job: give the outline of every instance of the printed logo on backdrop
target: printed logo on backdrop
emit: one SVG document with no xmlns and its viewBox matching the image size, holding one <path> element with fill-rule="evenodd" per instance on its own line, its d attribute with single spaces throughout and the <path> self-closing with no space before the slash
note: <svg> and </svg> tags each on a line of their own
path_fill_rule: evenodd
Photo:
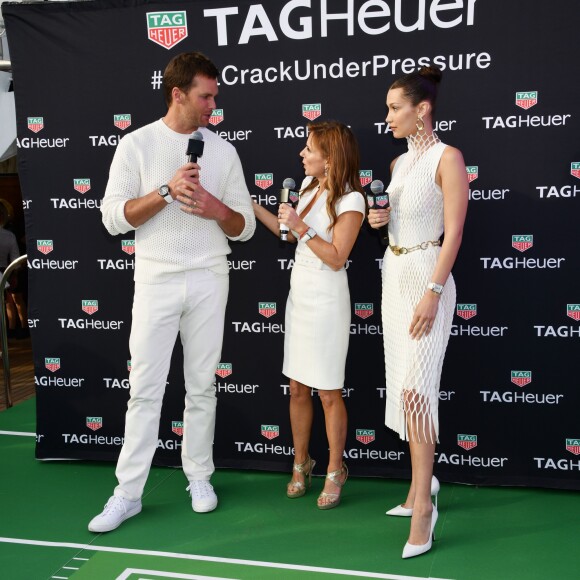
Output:
<svg viewBox="0 0 580 580">
<path fill-rule="evenodd" d="M 317 118 L 321 116 L 322 111 L 321 104 L 320 103 L 316 104 L 302 104 L 302 116 L 312 121 Z"/>
<path fill-rule="evenodd" d="M 98 430 L 99 429 L 103 426 L 103 421 L 102 417 L 86 417 L 86 426 L 90 429 L 94 431 Z"/>
<path fill-rule="evenodd" d="M 258 313 L 267 318 L 268 318 L 276 314 L 277 309 L 276 302 L 259 302 Z"/>
<path fill-rule="evenodd" d="M 279 436 L 279 426 L 277 425 L 261 425 L 261 435 L 270 440 L 271 440 Z"/>
<path fill-rule="evenodd" d="M 91 315 L 98 311 L 98 300 L 82 300 L 82 310 L 86 313 L 90 315 Z"/>
<path fill-rule="evenodd" d="M 255 185 L 259 187 L 264 190 L 272 186 L 273 184 L 273 173 L 256 173 L 255 176 Z"/>
<path fill-rule="evenodd" d="M 168 50 L 183 40 L 188 37 L 187 20 L 186 11 L 165 11 L 163 12 L 150 12 L 146 13 L 148 39 Z"/>
<path fill-rule="evenodd" d="M 571 318 L 576 321 L 580 321 L 580 304 L 567 304 L 567 316 Z"/>
<path fill-rule="evenodd" d="M 214 126 L 219 124 L 220 123 L 224 120 L 224 113 L 223 109 L 213 109 L 213 110 L 209 119 L 209 123 Z"/>
<path fill-rule="evenodd" d="M 27 125 L 28 129 L 36 133 L 43 129 L 44 127 L 44 122 L 43 117 L 28 117 L 27 120 Z"/>
<path fill-rule="evenodd" d="M 538 91 L 527 91 L 525 92 L 516 92 L 515 97 L 515 104 L 519 107 L 526 110 L 534 106 L 538 103 Z"/>
<path fill-rule="evenodd" d="M 179 436 L 183 436 L 183 421 L 172 421 L 172 432 Z"/>
<path fill-rule="evenodd" d="M 532 382 L 532 371 L 512 370 L 511 373 L 511 382 L 516 385 L 520 387 L 524 387 Z"/>
<path fill-rule="evenodd" d="M 114 124 L 118 129 L 124 130 L 128 128 L 131 124 L 131 114 L 114 114 Z"/>
<path fill-rule="evenodd" d="M 55 372 L 60 369 L 60 358 L 52 357 L 45 357 L 45 368 L 52 372 Z"/>
<path fill-rule="evenodd" d="M 468 178 L 468 182 L 470 183 L 478 178 L 478 166 L 466 166 L 466 170 Z"/>
<path fill-rule="evenodd" d="M 373 315 L 374 311 L 374 303 L 355 303 L 354 311 L 357 316 L 363 319 L 365 319 Z"/>
<path fill-rule="evenodd" d="M 580 439 L 572 438 L 566 438 L 566 450 L 567 450 L 575 455 L 580 455 Z"/>
<path fill-rule="evenodd" d="M 135 241 L 134 239 L 132 240 L 122 240 L 121 243 L 121 247 L 122 251 L 132 256 L 135 252 Z"/>
<path fill-rule="evenodd" d="M 361 184 L 363 187 L 367 185 L 372 182 L 373 174 L 372 170 L 359 170 L 359 176 Z"/>
<path fill-rule="evenodd" d="M 466 320 L 468 320 L 472 318 L 477 315 L 477 305 L 475 304 L 462 303 L 458 303 L 456 307 L 456 315 Z"/>
<path fill-rule="evenodd" d="M 218 363 L 217 370 L 216 368 L 215 374 L 222 378 L 224 378 L 231 375 L 233 371 L 232 368 L 232 363 Z"/>
<path fill-rule="evenodd" d="M 580 162 L 572 162 L 570 171 L 571 175 L 579 179 L 580 179 Z"/>
<path fill-rule="evenodd" d="M 457 444 L 464 449 L 469 451 L 477 446 L 477 435 L 463 434 L 457 434 Z"/>
<path fill-rule="evenodd" d="M 126 361 L 127 363 L 127 371 L 130 372 L 131 372 L 132 368 L 132 360 L 128 360 Z"/>
<path fill-rule="evenodd" d="M 356 440 L 366 445 L 370 443 L 375 440 L 375 430 L 365 429 L 356 429 Z"/>
<path fill-rule="evenodd" d="M 91 189 L 91 182 L 89 178 L 77 178 L 73 180 L 73 185 L 75 190 L 82 194 L 85 193 Z"/>
<path fill-rule="evenodd" d="M 53 240 L 37 240 L 37 250 L 44 254 L 45 255 L 53 251 Z"/>
<path fill-rule="evenodd" d="M 533 246 L 533 235 L 512 235 L 512 247 L 516 249 L 521 252 L 525 252 Z"/>
</svg>

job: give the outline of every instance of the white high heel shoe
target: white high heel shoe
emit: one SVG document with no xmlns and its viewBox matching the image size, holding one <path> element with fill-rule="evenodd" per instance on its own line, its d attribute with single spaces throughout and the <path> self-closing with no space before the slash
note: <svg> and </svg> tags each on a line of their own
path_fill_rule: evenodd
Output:
<svg viewBox="0 0 580 580">
<path fill-rule="evenodd" d="M 407 508 L 402 505 L 399 505 L 386 512 L 386 515 L 392 516 L 405 517 L 411 517 L 413 513 L 413 508 Z M 437 478 L 433 474 L 431 482 L 431 496 L 434 497 L 434 503 L 435 507 L 438 507 L 438 502 L 437 497 L 440 490 L 440 484 Z"/>
<path fill-rule="evenodd" d="M 438 513 L 437 509 L 433 504 L 433 510 L 431 520 L 431 528 L 428 543 L 421 545 L 415 545 L 408 542 L 405 544 L 402 555 L 402 558 L 405 559 L 417 556 L 427 552 L 431 549 L 433 540 L 435 539 L 434 532 L 434 528 L 436 524 L 438 517 Z"/>
</svg>

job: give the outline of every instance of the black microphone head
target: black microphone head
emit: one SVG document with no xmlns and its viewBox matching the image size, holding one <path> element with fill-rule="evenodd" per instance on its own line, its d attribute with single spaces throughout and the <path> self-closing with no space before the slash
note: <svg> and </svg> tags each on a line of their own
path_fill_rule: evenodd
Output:
<svg viewBox="0 0 580 580">
<path fill-rule="evenodd" d="M 290 178 L 286 178 L 283 182 L 283 188 L 285 189 L 294 190 L 296 186 L 294 179 Z"/>
<path fill-rule="evenodd" d="M 197 161 L 197 157 L 201 156 L 203 155 L 204 145 L 203 135 L 201 132 L 196 130 L 191 135 L 189 139 L 187 148 L 186 155 L 193 156 L 193 161 Z"/>
<path fill-rule="evenodd" d="M 380 180 L 375 180 L 371 182 L 370 189 L 371 191 L 375 196 L 384 192 L 384 185 L 382 181 Z"/>
</svg>

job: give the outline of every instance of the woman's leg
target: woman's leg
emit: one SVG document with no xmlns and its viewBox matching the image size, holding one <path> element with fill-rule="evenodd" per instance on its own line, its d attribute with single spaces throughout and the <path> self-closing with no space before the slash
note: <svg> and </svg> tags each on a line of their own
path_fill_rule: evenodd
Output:
<svg viewBox="0 0 580 580">
<path fill-rule="evenodd" d="M 309 443 L 313 417 L 312 391 L 309 387 L 290 378 L 290 418 L 295 454 L 294 462 L 297 464 L 302 464 L 307 460 L 308 456 Z M 305 473 L 293 470 L 292 475 L 292 479 L 288 486 L 290 492 L 295 492 L 298 490 L 292 485 L 294 482 L 305 483 Z M 308 472 L 308 464 L 306 467 Z"/>
</svg>

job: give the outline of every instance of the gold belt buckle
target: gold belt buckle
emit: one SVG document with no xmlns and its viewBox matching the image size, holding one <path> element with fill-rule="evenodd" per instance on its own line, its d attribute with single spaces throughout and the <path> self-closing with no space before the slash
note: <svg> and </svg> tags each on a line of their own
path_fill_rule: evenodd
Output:
<svg viewBox="0 0 580 580">
<path fill-rule="evenodd" d="M 395 256 L 398 256 L 402 254 L 406 254 L 408 252 L 407 248 L 403 247 L 395 246 L 390 246 L 390 247 L 392 251 Z"/>
</svg>

